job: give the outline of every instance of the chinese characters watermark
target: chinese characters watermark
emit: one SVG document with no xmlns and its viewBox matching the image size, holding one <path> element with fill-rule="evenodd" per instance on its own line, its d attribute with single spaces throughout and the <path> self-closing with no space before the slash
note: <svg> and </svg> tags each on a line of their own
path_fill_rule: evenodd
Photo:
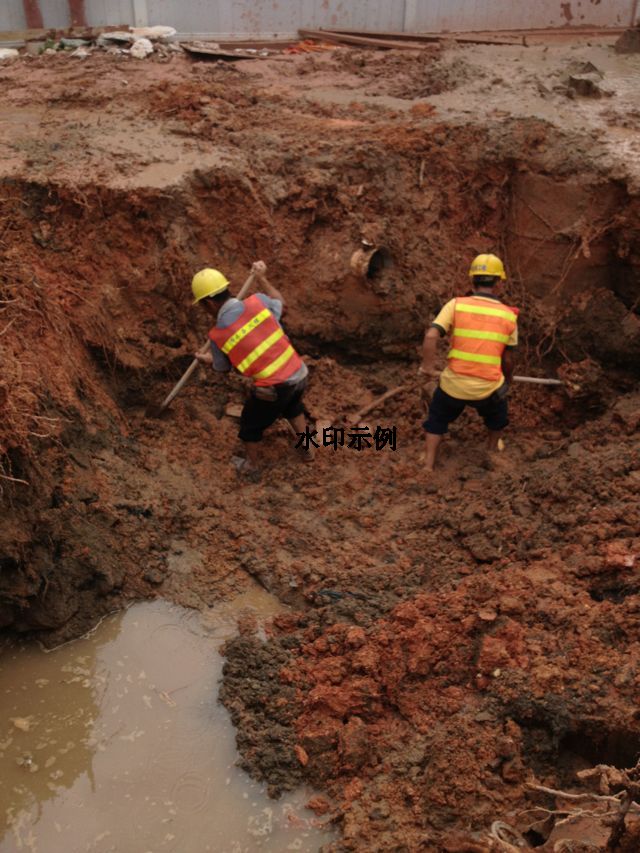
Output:
<svg viewBox="0 0 640 853">
<path fill-rule="evenodd" d="M 359 451 L 375 447 L 378 452 L 388 446 L 390 450 L 397 451 L 397 428 L 377 426 L 373 434 L 368 426 L 356 426 L 347 428 L 330 426 L 322 429 L 321 437 L 318 431 L 307 426 L 304 433 L 297 433 L 298 437 L 296 448 L 310 449 L 312 447 L 332 447 L 335 452 L 340 447 L 345 447 Z"/>
</svg>

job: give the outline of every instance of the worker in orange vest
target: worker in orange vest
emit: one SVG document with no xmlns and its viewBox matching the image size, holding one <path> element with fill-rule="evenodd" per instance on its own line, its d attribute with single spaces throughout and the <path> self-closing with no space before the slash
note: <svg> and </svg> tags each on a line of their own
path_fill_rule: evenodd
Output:
<svg viewBox="0 0 640 853">
<path fill-rule="evenodd" d="M 458 418 L 467 405 L 475 408 L 481 416 L 488 431 L 488 447 L 490 451 L 496 450 L 502 432 L 508 424 L 507 389 L 513 373 L 512 351 L 517 345 L 517 325 L 518 309 L 505 305 L 498 295 L 500 284 L 506 277 L 502 261 L 494 254 L 481 254 L 474 259 L 469 270 L 473 291 L 471 295 L 450 300 L 436 317 L 424 338 L 422 363 L 418 372 L 427 380 L 426 393 L 431 398 L 428 417 L 424 424 L 426 435 L 426 470 L 433 471 L 439 445 L 451 422 Z M 439 377 L 435 368 L 438 340 L 447 335 L 452 339 L 447 365 Z"/>
<path fill-rule="evenodd" d="M 282 294 L 266 279 L 266 265 L 261 260 L 251 266 L 266 292 L 259 292 L 241 300 L 234 298 L 229 291 L 229 282 L 220 271 L 210 268 L 200 270 L 192 279 L 193 304 L 201 304 L 216 321 L 210 331 L 211 351 L 204 354 L 196 352 L 195 357 L 202 363 L 212 365 L 217 371 L 228 372 L 233 367 L 241 374 L 254 380 L 251 393 L 242 410 L 240 423 L 239 438 L 246 444 L 246 459 L 242 466 L 243 473 L 259 470 L 259 445 L 264 431 L 280 417 L 286 418 L 298 434 L 306 431 L 303 397 L 307 385 L 308 369 L 294 348 L 280 325 L 280 321 L 285 303 Z M 313 449 L 300 451 L 305 461 L 311 461 Z"/>
</svg>

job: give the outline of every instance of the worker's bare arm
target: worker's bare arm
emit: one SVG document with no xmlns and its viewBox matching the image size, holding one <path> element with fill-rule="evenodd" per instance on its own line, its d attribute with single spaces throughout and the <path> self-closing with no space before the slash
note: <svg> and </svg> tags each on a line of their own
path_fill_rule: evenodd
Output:
<svg viewBox="0 0 640 853">
<path fill-rule="evenodd" d="M 437 371 L 435 365 L 437 354 L 437 350 L 440 333 L 438 329 L 432 326 L 425 333 L 423 344 L 423 354 L 421 368 L 421 372 L 430 376 L 437 376 Z"/>
<path fill-rule="evenodd" d="M 252 268 L 268 296 L 281 302 L 284 308 L 285 304 L 285 300 L 281 292 L 269 282 L 266 276 L 266 264 L 262 261 L 258 261 L 253 264 Z"/>
<path fill-rule="evenodd" d="M 507 383 L 511 383 L 512 379 L 513 379 L 514 367 L 513 351 L 509 349 L 505 349 L 502 358 L 502 369 Z"/>
</svg>

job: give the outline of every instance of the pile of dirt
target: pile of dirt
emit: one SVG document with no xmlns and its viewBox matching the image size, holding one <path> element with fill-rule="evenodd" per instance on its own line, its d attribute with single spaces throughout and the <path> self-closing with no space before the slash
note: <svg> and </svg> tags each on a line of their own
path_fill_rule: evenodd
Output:
<svg viewBox="0 0 640 853">
<path fill-rule="evenodd" d="M 485 79 L 488 73 L 459 56 L 443 55 L 440 45 L 432 45 L 419 52 L 394 52 L 390 55 L 364 51 L 343 51 L 338 54 L 337 66 L 366 81 L 366 95 L 386 95 L 395 98 L 412 100 L 451 91 L 464 84 Z M 317 67 L 317 61 L 313 64 Z"/>
<path fill-rule="evenodd" d="M 351 563 L 356 538 L 347 532 L 352 520 L 343 516 L 341 552 L 329 555 L 329 575 L 317 580 L 305 612 L 275 619 L 276 636 L 265 646 L 246 637 L 228 644 L 223 698 L 234 717 L 245 764 L 278 789 L 283 783 L 277 767 L 292 767 L 283 784 L 297 785 L 301 777 L 327 791 L 344 831 L 341 850 L 384 849 L 399 843 L 410 849 L 439 849 L 460 835 L 459 815 L 464 813 L 470 841 L 478 841 L 498 816 L 526 831 L 539 830 L 540 816 L 519 815 L 526 803 L 547 805 L 548 799 L 526 793 L 531 780 L 555 789 L 573 785 L 576 772 L 597 763 L 633 766 L 640 733 L 635 711 L 638 684 L 636 637 L 640 584 L 637 553 L 639 464 L 637 443 L 612 415 L 575 431 L 567 445 L 535 449 L 493 473 L 463 462 L 465 503 L 459 502 L 460 474 L 451 483 L 451 468 L 419 489 L 411 516 L 381 516 L 374 524 L 359 512 L 361 531 L 388 544 L 371 550 L 372 564 Z M 360 507 L 388 500 L 380 473 L 373 484 L 357 493 Z M 284 706 L 296 718 L 283 737 L 268 739 L 273 720 Z M 261 660 L 271 661 L 280 655 L 279 680 Z M 247 658 L 252 660 L 250 677 L 236 678 Z M 245 744 L 270 744 L 266 753 Z M 603 449 L 601 435 L 610 436 Z"/>
<path fill-rule="evenodd" d="M 0 144 L 0 490 L 0 625 L 12 632 L 36 632 L 47 645 L 81 634 L 101 615 L 133 598 L 157 595 L 203 609 L 256 580 L 295 609 L 277 620 L 266 644 L 247 630 L 229 644 L 222 696 L 236 723 L 244 766 L 277 791 L 308 781 L 325 791 L 313 806 L 343 828 L 341 848 L 482 850 L 492 820 L 505 820 L 534 840 L 555 844 L 553 821 L 523 814 L 532 804 L 553 811 L 552 801 L 526 785 L 573 786 L 575 772 L 598 763 L 627 766 L 640 742 L 637 718 L 638 507 L 637 366 L 640 353 L 638 177 L 633 139 L 622 153 L 610 111 L 557 94 L 530 95 L 547 54 L 513 47 L 381 54 L 347 50 L 224 66 L 172 56 L 162 65 L 97 54 L 80 64 L 63 55 L 15 61 L 2 70 Z M 318 426 L 344 426 L 375 397 L 401 384 L 404 389 L 366 417 L 369 428 L 396 429 L 396 448 L 321 447 L 313 469 L 298 463 L 288 431 L 276 426 L 263 446 L 264 477 L 257 484 L 236 478 L 237 423 L 224 412 L 246 394 L 240 380 L 201 372 L 160 420 L 148 417 L 147 406 L 161 401 L 206 338 L 205 320 L 190 306 L 190 275 L 203 264 L 221 268 L 238 288 L 259 256 L 287 297 L 286 328 L 310 367 L 309 412 Z M 481 251 L 497 251 L 507 263 L 506 300 L 521 307 L 519 373 L 561 375 L 564 391 L 522 386 L 512 390 L 512 426 L 499 467 L 479 450 L 484 438 L 478 420 L 464 415 L 443 447 L 441 473 L 426 479 L 420 467 L 424 407 L 414 371 L 423 330 L 444 300 L 466 292 L 468 260 Z M 380 248 L 384 271 L 358 276 L 349 261 L 364 238 Z M 592 58 L 626 101 L 625 70 L 599 47 Z M 592 55 L 552 50 L 551 70 Z M 531 107 L 510 90 L 524 80 Z M 476 85 L 487 88 L 481 100 L 468 97 Z"/>
</svg>

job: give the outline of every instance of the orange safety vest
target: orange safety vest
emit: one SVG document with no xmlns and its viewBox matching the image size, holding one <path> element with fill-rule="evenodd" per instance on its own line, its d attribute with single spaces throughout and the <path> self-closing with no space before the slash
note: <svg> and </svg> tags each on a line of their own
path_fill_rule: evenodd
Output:
<svg viewBox="0 0 640 853">
<path fill-rule="evenodd" d="M 271 312 L 257 295 L 252 295 L 243 301 L 243 311 L 239 318 L 226 328 L 213 327 L 209 332 L 209 337 L 229 359 L 234 367 L 242 374 L 252 378 L 257 386 L 268 386 L 280 384 L 292 376 L 303 364 L 284 332 Z"/>
<path fill-rule="evenodd" d="M 491 381 L 498 381 L 502 376 L 502 354 L 517 324 L 518 309 L 503 304 L 497 301 L 491 302 L 471 296 L 456 299 L 451 348 L 448 354 L 448 365 L 455 373 L 477 377 Z"/>
</svg>

